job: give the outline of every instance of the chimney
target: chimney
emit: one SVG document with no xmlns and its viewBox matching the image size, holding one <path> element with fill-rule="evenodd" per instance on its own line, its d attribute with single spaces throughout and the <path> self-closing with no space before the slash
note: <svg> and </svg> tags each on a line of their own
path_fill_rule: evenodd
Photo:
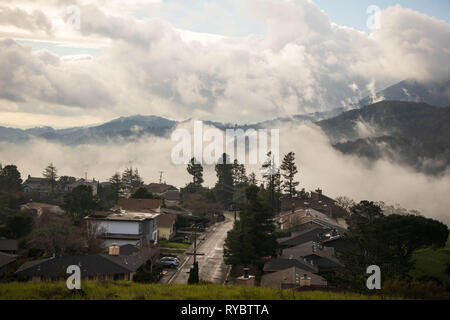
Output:
<svg viewBox="0 0 450 320">
<path fill-rule="evenodd" d="M 295 202 L 292 202 L 292 213 L 296 212 L 295 211 Z"/>
<path fill-rule="evenodd" d="M 119 246 L 115 245 L 117 244 L 111 244 L 113 245 L 109 247 L 109 255 L 114 256 L 119 256 L 120 254 L 120 250 Z"/>
</svg>

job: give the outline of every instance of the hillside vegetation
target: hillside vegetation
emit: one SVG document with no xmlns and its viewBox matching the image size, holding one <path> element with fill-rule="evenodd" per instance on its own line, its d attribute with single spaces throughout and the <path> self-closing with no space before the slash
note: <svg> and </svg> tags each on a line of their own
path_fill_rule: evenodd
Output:
<svg viewBox="0 0 450 320">
<path fill-rule="evenodd" d="M 384 101 L 359 109 L 351 110 L 340 115 L 317 123 L 323 130 L 334 144 L 335 148 L 346 154 L 353 154 L 371 159 L 377 159 L 384 157 L 396 162 L 400 162 L 411 166 L 420 171 L 431 174 L 442 173 L 450 164 L 450 121 L 450 108 L 444 108 L 436 107 L 423 103 L 392 101 Z"/>
<path fill-rule="evenodd" d="M 419 250 L 415 253 L 413 257 L 416 262 L 415 266 L 410 275 L 417 279 L 433 279 L 438 282 L 442 284 L 448 288 L 450 288 L 450 239 L 447 243 L 446 247 L 437 249 L 429 248 Z"/>
</svg>

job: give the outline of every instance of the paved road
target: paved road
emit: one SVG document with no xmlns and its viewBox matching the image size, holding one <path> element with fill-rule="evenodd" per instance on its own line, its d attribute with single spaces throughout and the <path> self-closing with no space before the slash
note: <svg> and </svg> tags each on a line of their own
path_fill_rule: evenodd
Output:
<svg viewBox="0 0 450 320">
<path fill-rule="evenodd" d="M 228 268 L 223 261 L 223 247 L 228 231 L 232 229 L 233 225 L 233 218 L 231 214 L 225 214 L 226 220 L 213 226 L 205 234 L 205 240 L 201 241 L 197 248 L 197 252 L 205 255 L 196 256 L 199 264 L 199 276 L 201 280 L 205 280 L 217 284 L 224 284 Z M 186 284 L 189 276 L 189 271 L 193 263 L 193 256 L 188 256 L 181 264 L 180 268 L 170 280 L 168 280 L 169 283 Z"/>
</svg>

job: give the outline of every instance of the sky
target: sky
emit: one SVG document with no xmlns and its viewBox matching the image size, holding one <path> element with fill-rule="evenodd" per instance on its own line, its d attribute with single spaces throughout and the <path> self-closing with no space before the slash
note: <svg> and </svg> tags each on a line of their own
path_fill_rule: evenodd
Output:
<svg viewBox="0 0 450 320">
<path fill-rule="evenodd" d="M 250 123 L 289 115 L 331 110 L 338 107 L 348 108 L 358 100 L 405 79 L 414 79 L 419 81 L 442 80 L 450 75 L 450 3 L 443 0 L 380 1 L 284 0 L 55 0 L 42 1 L 20 0 L 0 0 L 0 63 L 2 70 L 0 81 L 0 125 L 24 128 L 47 125 L 58 128 L 99 123 L 119 117 L 137 114 L 156 115 L 178 120 L 191 118 L 240 123 Z"/>
<path fill-rule="evenodd" d="M 201 1 L 197 0 L 0 0 L 0 126 L 23 128 L 46 126 L 60 128 L 97 124 L 124 116 L 137 115 L 156 115 L 176 120 L 197 119 L 244 124 L 297 114 L 331 110 L 338 107 L 349 108 L 361 99 L 406 79 L 424 82 L 450 80 L 450 13 L 448 1 L 420 1 L 244 0 Z M 337 152 L 320 129 L 312 124 L 303 124 L 288 128 L 280 124 L 281 154 L 294 150 L 299 164 L 301 186 L 309 190 L 321 187 L 331 197 L 345 195 L 358 200 L 369 199 L 421 210 L 424 214 L 448 221 L 450 171 L 441 177 L 429 177 L 383 159 L 370 164 L 359 158 Z M 36 138 L 23 144 L 0 142 L 0 162 L 17 164 L 23 175 L 40 176 L 46 165 L 53 161 L 61 175 L 88 176 L 105 181 L 115 172 L 121 172 L 132 162 L 146 182 L 158 181 L 160 169 L 164 171 L 167 182 L 181 187 L 190 179 L 184 166 L 175 166 L 169 159 L 174 143 L 169 138 L 150 136 L 138 141 L 112 141 L 104 145 L 67 146 Z M 205 184 L 211 186 L 216 182 L 213 168 L 205 168 Z M 23 149 L 33 156 L 23 157 Z M 191 126 L 193 120 L 179 125 Z M 258 170 L 249 167 L 248 172 Z"/>
</svg>

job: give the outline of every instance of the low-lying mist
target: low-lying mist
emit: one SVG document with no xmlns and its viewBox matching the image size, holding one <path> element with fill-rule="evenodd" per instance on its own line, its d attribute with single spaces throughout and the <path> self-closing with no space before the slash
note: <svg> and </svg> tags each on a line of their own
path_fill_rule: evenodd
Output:
<svg viewBox="0 0 450 320">
<path fill-rule="evenodd" d="M 333 148 L 325 134 L 316 126 L 310 123 L 306 123 L 287 126 L 284 122 L 280 127 L 280 150 L 281 156 L 290 151 L 295 152 L 299 173 L 296 178 L 300 181 L 299 188 L 314 189 L 319 187 L 330 197 L 347 196 L 357 201 L 364 200 L 383 201 L 388 204 L 398 204 L 408 209 L 417 209 L 424 215 L 449 223 L 450 217 L 448 210 L 450 206 L 450 171 L 440 177 L 430 177 L 398 164 L 383 160 L 372 162 L 348 155 L 344 155 Z M 121 139 L 100 145 L 65 146 L 39 139 L 34 139 L 22 144 L 0 143 L 0 161 L 4 164 L 14 164 L 18 166 L 24 180 L 29 174 L 33 176 L 42 176 L 42 171 L 51 161 L 58 169 L 58 174 L 83 177 L 87 171 L 88 178 L 106 181 L 116 172 L 121 172 L 127 167 L 137 168 L 146 183 L 159 181 L 159 171 L 164 171 L 163 181 L 181 187 L 188 183 L 191 178 L 187 172 L 185 165 L 174 165 L 171 160 L 171 152 L 176 143 L 169 138 L 153 137 L 145 137 L 136 142 L 130 142 Z M 214 186 L 216 179 L 213 166 L 205 166 L 204 178 L 206 186 Z M 247 174 L 253 171 L 259 176 L 259 166 L 247 166 Z M 185 128 L 193 129 L 192 122 L 182 124 Z"/>
</svg>

